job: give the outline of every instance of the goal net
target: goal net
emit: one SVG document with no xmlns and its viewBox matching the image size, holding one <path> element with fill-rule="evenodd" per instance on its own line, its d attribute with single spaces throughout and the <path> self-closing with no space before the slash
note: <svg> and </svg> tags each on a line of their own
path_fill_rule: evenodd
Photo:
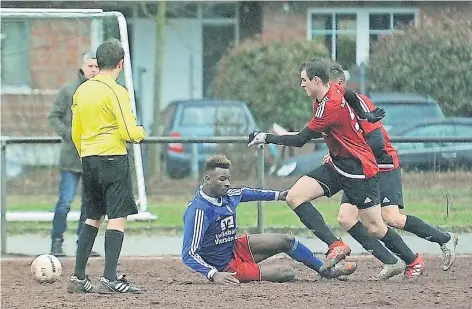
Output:
<svg viewBox="0 0 472 309">
<path fill-rule="evenodd" d="M 133 84 L 126 19 L 120 12 L 102 12 L 102 10 L 79 10 L 69 9 L 63 10 L 35 9 L 1 9 L 1 130 L 2 136 L 21 137 L 45 137 L 58 136 L 47 120 L 48 114 L 59 90 L 65 83 L 76 80 L 85 54 L 96 50 L 101 43 L 110 38 L 116 38 L 122 42 L 125 52 L 124 70 L 117 81 L 129 90 L 132 108 L 136 112 L 135 94 Z M 7 220 L 51 220 L 58 193 L 60 172 L 58 166 L 61 144 L 8 144 L 6 154 L 6 163 L 8 202 L 17 200 L 21 207 L 21 212 L 7 212 Z M 136 199 L 139 203 L 139 213 L 129 219 L 153 220 L 154 216 L 148 212 L 140 145 L 128 145 L 132 165 L 134 186 Z M 78 220 L 80 207 L 79 188 L 68 220 Z M 43 212 L 32 212 L 39 209 Z M 141 116 L 137 114 L 138 121 Z"/>
</svg>

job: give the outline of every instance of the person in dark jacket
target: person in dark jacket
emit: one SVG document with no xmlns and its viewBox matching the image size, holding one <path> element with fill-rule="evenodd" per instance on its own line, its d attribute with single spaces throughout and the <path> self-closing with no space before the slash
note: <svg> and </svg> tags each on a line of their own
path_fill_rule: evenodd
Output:
<svg viewBox="0 0 472 309">
<path fill-rule="evenodd" d="M 78 78 L 67 83 L 61 87 L 51 108 L 48 118 L 50 124 L 62 139 L 61 150 L 59 164 L 60 173 L 59 196 L 55 209 L 54 217 L 52 223 L 51 240 L 51 254 L 57 256 L 65 256 L 62 245 L 64 240 L 63 235 L 67 228 L 67 216 L 70 210 L 72 202 L 76 194 L 77 188 L 82 175 L 82 164 L 72 140 L 71 133 L 72 114 L 71 109 L 74 94 L 77 88 L 85 81 L 95 76 L 98 72 L 97 60 L 94 52 L 89 52 L 83 56 L 81 67 L 78 72 Z M 81 213 L 77 228 L 77 235 L 79 235 L 85 219 L 85 208 L 82 199 Z M 92 252 L 91 256 L 99 256 L 97 252 Z"/>
</svg>

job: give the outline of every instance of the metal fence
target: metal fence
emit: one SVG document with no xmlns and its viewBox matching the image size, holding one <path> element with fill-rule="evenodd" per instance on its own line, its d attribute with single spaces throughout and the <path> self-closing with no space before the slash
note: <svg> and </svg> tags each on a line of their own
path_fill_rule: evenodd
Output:
<svg viewBox="0 0 472 309">
<path fill-rule="evenodd" d="M 7 193 L 6 156 L 8 145 L 35 144 L 56 144 L 61 143 L 60 137 L 13 137 L 1 136 L 1 226 L 0 230 L 1 236 L 1 254 L 7 253 L 6 234 L 6 222 L 7 200 Z M 220 144 L 247 144 L 247 136 L 230 136 L 228 137 L 183 137 L 179 138 L 169 137 L 149 137 L 141 143 L 148 144 L 190 143 L 193 144 L 205 143 Z M 436 137 L 412 137 L 408 138 L 402 137 L 391 137 L 391 141 L 397 143 L 411 143 L 434 142 L 459 143 L 472 143 L 472 137 L 456 137 L 452 138 Z M 264 187 L 264 147 L 257 150 L 257 185 L 260 189 Z M 261 234 L 264 230 L 264 222 L 262 202 L 257 202 L 257 231 Z M 313 143 L 321 143 L 322 139 L 310 141 Z"/>
</svg>

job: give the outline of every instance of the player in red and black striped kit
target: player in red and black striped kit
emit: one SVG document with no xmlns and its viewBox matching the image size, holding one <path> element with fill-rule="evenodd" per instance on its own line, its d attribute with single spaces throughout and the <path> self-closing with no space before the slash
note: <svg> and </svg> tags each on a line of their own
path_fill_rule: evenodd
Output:
<svg viewBox="0 0 472 309">
<path fill-rule="evenodd" d="M 329 149 L 331 160 L 299 179 L 290 189 L 286 200 L 289 205 L 299 217 L 302 223 L 329 246 L 325 267 L 331 267 L 350 254 L 350 249 L 330 231 L 320 213 L 309 202 L 322 196 L 330 197 L 343 189 L 350 203 L 358 208 L 359 215 L 370 233 L 361 237 L 356 238 L 359 242 L 374 241 L 385 265 L 377 278 L 386 279 L 403 272 L 406 266 L 376 240 L 371 234 L 384 242 L 387 248 L 400 256 L 415 259 L 415 255 L 396 232 L 385 225 L 381 215 L 379 192 L 377 175 L 378 169 L 375 157 L 371 149 L 365 140 L 357 120 L 357 116 L 348 104 L 336 85 L 329 83 L 328 67 L 323 62 L 309 61 L 302 64 L 300 69 L 301 85 L 308 95 L 314 98 L 313 109 L 313 118 L 307 126 L 297 134 L 277 136 L 266 133 L 254 132 L 249 137 L 249 146 L 270 143 L 289 146 L 301 147 L 310 139 L 323 137 Z M 352 90 L 350 96 L 347 92 L 345 96 L 352 97 Z"/>
<path fill-rule="evenodd" d="M 419 218 L 401 213 L 399 209 L 404 209 L 401 179 L 401 174 L 399 157 L 396 150 L 392 145 L 386 130 L 380 122 L 371 123 L 362 119 L 361 126 L 366 140 L 376 156 L 376 160 L 379 168 L 379 187 L 382 210 L 382 217 L 389 226 L 404 230 L 412 233 L 428 241 L 438 243 L 442 251 L 442 270 L 449 270 L 455 259 L 455 252 L 458 239 L 453 233 L 444 232 L 426 223 Z M 341 226 L 348 230 L 358 223 L 357 216 L 357 209 L 349 203 L 346 195 L 343 195 L 338 220 Z M 340 86 L 341 90 L 345 80 L 345 74 L 340 65 L 335 63 L 330 67 L 330 81 Z M 373 102 L 366 96 L 362 94 L 357 94 L 361 106 L 366 113 L 376 108 Z M 410 268 L 406 275 L 408 278 L 416 275 L 415 268 Z"/>
</svg>

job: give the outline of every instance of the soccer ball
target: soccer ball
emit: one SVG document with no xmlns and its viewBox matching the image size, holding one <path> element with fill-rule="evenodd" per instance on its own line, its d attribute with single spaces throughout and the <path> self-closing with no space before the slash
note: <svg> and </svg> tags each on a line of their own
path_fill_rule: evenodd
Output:
<svg viewBox="0 0 472 309">
<path fill-rule="evenodd" d="M 43 254 L 35 258 L 31 265 L 31 272 L 33 276 L 38 282 L 43 283 L 52 283 L 56 281 L 60 277 L 62 273 L 62 267 L 61 263 L 58 258 L 52 255 L 47 254 Z"/>
</svg>

